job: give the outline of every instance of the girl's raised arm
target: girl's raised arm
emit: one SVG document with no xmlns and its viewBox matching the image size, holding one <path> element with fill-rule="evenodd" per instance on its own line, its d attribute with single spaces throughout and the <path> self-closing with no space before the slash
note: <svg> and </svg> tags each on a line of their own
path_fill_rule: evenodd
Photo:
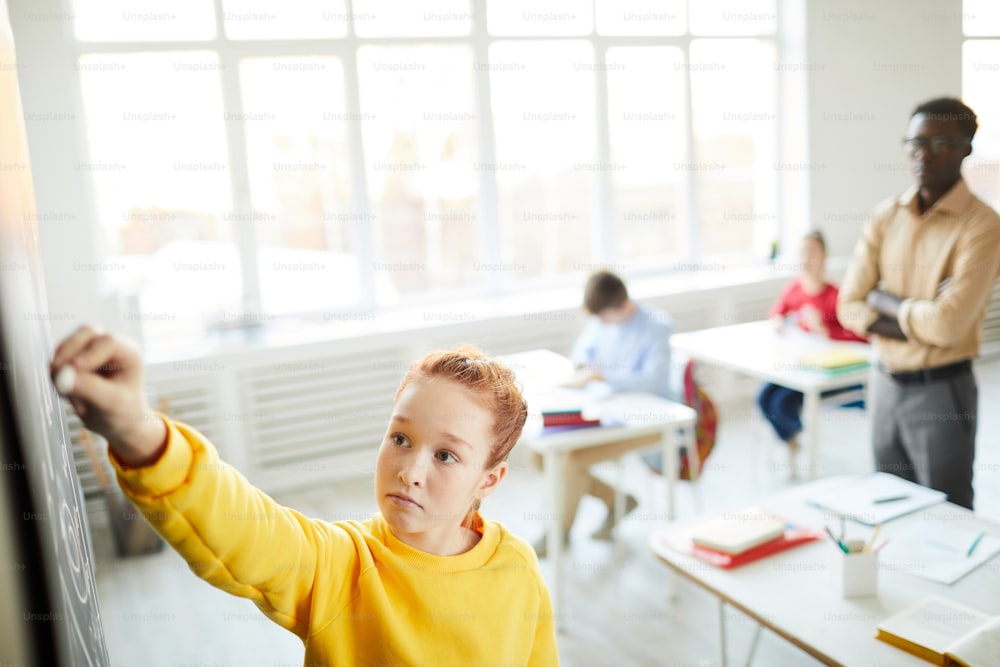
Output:
<svg viewBox="0 0 1000 667">
<path fill-rule="evenodd" d="M 358 570 L 359 546 L 347 531 L 308 518 L 279 504 L 247 481 L 240 473 L 220 460 L 215 447 L 195 429 L 164 419 L 150 408 L 145 395 L 141 357 L 135 346 L 85 326 L 72 334 L 57 347 L 50 370 L 58 389 L 71 402 L 87 428 L 107 438 L 122 489 L 152 525 L 180 553 L 196 574 L 218 588 L 251 600 L 275 622 L 305 638 L 311 623 L 325 620 L 310 618 L 319 575 L 322 579 L 320 608 L 334 615 L 348 603 L 352 586 L 348 573 Z"/>
</svg>

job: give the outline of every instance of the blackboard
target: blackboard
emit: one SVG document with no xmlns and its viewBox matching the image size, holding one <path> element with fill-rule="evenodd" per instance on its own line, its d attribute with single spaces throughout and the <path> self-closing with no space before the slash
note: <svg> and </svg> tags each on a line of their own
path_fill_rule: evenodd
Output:
<svg viewBox="0 0 1000 667">
<path fill-rule="evenodd" d="M 48 378 L 48 365 L 53 348 L 38 246 L 38 225 L 10 23 L 4 10 L 0 22 L 0 454 L 2 458 L 0 506 L 4 513 L 2 540 L 16 540 L 5 545 L 3 575 L 17 590 L 0 592 L 0 604 L 6 607 L 0 615 L 0 664 L 29 660 L 32 664 L 83 667 L 109 665 L 97 597 L 89 532 L 81 487 L 75 472 L 69 435 L 58 398 Z"/>
</svg>

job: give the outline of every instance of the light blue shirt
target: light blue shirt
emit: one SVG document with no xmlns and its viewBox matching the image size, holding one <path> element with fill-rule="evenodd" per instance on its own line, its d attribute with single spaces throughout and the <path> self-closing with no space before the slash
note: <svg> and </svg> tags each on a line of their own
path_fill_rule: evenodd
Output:
<svg viewBox="0 0 1000 667">
<path fill-rule="evenodd" d="M 576 364 L 590 366 L 600 371 L 609 385 L 617 391 L 638 391 L 652 393 L 675 400 L 670 383 L 671 353 L 670 337 L 673 329 L 672 319 L 664 312 L 635 301 L 636 311 L 629 320 L 621 324 L 605 324 L 596 316 L 591 317 L 572 349 L 571 358 Z"/>
</svg>

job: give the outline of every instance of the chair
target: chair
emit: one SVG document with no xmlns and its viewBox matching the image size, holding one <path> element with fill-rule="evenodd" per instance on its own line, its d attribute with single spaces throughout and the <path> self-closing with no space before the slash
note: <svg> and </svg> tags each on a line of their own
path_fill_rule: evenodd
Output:
<svg viewBox="0 0 1000 667">
<path fill-rule="evenodd" d="M 695 360 L 686 361 L 683 373 L 683 397 L 684 403 L 695 410 L 698 414 L 693 434 L 685 432 L 686 443 L 681 452 L 679 479 L 683 481 L 696 481 L 704 469 L 705 463 L 715 446 L 718 424 L 718 410 L 713 400 L 695 378 Z M 654 474 L 659 476 L 663 474 L 662 452 L 658 447 L 641 453 L 641 459 Z M 696 504 L 700 507 L 700 498 L 696 492 L 695 496 Z"/>
</svg>

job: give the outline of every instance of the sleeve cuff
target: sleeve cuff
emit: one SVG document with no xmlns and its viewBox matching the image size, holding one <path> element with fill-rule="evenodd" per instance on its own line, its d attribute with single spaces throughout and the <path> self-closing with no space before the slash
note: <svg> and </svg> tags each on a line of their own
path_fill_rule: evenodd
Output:
<svg viewBox="0 0 1000 667">
<path fill-rule="evenodd" d="M 108 457 L 116 471 L 119 482 L 122 488 L 128 495 L 153 497 L 165 495 L 180 487 L 190 476 L 194 460 L 192 445 L 182 434 L 170 419 L 161 414 L 157 413 L 167 427 L 167 445 L 161 457 L 153 464 L 139 468 L 129 467 L 122 463 L 114 454 L 112 450 L 108 449 Z"/>
<path fill-rule="evenodd" d="M 871 326 L 878 320 L 880 314 L 874 309 L 866 304 L 864 298 L 858 301 L 849 301 L 838 303 L 836 312 L 839 323 L 843 328 L 863 337 L 868 334 Z"/>
</svg>

